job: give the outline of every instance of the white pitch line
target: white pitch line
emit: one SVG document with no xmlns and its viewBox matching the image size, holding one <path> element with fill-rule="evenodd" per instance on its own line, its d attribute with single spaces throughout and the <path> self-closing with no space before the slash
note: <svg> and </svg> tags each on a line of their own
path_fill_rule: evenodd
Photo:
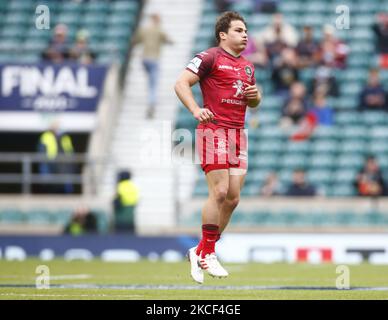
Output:
<svg viewBox="0 0 388 320">
<path fill-rule="evenodd" d="M 88 274 L 74 274 L 72 275 L 52 275 L 48 278 L 51 280 L 73 280 L 88 279 L 92 278 L 92 275 Z"/>
<path fill-rule="evenodd" d="M 108 294 L 35 294 L 15 293 L 0 293 L 0 296 L 9 296 L 30 297 L 120 297 L 133 298 L 144 297 L 141 295 L 120 295 L 114 294 L 116 295 Z"/>
<path fill-rule="evenodd" d="M 219 286 L 185 285 L 147 285 L 143 284 L 127 285 L 117 285 L 109 284 L 105 285 L 91 284 L 53 284 L 49 286 L 52 289 L 80 289 L 85 290 L 90 289 L 94 290 L 99 289 L 122 290 L 237 290 L 235 291 L 244 290 L 288 290 L 321 291 L 388 291 L 388 287 L 352 287 L 346 290 L 340 290 L 335 287 L 313 286 L 267 286 L 249 285 L 235 286 L 231 285 Z M 35 288 L 35 286 L 30 284 L 0 284 L 0 288 Z"/>
</svg>

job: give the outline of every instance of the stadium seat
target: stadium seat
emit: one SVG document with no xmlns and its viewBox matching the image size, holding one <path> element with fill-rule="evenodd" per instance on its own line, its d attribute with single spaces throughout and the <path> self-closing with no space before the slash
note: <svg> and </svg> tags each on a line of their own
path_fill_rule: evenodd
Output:
<svg viewBox="0 0 388 320">
<path fill-rule="evenodd" d="M 378 11 L 380 7 L 378 1 L 365 2 L 361 1 L 357 3 L 357 6 L 355 6 L 355 10 L 359 11 L 357 12 L 363 14 L 368 13 L 371 15 L 372 15 Z"/>
<path fill-rule="evenodd" d="M 286 154 L 282 160 L 281 162 L 283 168 L 297 169 L 301 168 L 305 168 L 307 163 L 307 159 L 306 159 L 305 155 L 297 154 Z"/>
<path fill-rule="evenodd" d="M 254 10 L 252 1 L 239 1 L 237 2 L 233 2 L 232 5 L 232 10 L 236 11 L 243 15 L 249 14 Z"/>
<path fill-rule="evenodd" d="M 331 183 L 332 179 L 332 171 L 327 169 L 310 169 L 308 172 L 307 177 L 307 181 L 311 182 L 312 184 L 317 186 Z"/>
<path fill-rule="evenodd" d="M 360 14 L 355 16 L 354 17 L 353 22 L 355 26 L 359 27 L 363 27 L 367 28 L 371 26 L 375 21 L 375 16 L 372 14 Z"/>
<path fill-rule="evenodd" d="M 315 0 L 310 2 L 308 2 L 303 5 L 303 11 L 307 14 L 318 13 L 322 13 L 326 11 L 328 6 L 327 3 L 321 1 L 317 1 Z"/>
<path fill-rule="evenodd" d="M 283 103 L 281 97 L 273 95 L 269 95 L 264 97 L 262 102 L 260 108 L 267 109 L 275 109 L 280 111 Z"/>
<path fill-rule="evenodd" d="M 105 2 L 95 1 L 90 1 L 85 5 L 85 9 L 88 13 L 92 13 L 92 14 L 100 12 L 105 12 L 109 10 L 109 4 Z"/>
<path fill-rule="evenodd" d="M 338 137 L 339 137 L 340 133 L 339 128 L 335 126 L 318 126 L 320 127 L 316 128 L 313 134 L 313 139 L 314 137 L 315 141 L 318 139 L 327 139 L 329 138 L 334 139 Z"/>
<path fill-rule="evenodd" d="M 4 28 L 1 32 L 1 37 L 4 38 L 9 38 L 17 40 L 23 39 L 25 31 L 27 31 L 25 27 L 23 26 L 10 26 L 6 28 Z"/>
<path fill-rule="evenodd" d="M 359 82 L 346 82 L 348 83 L 343 83 L 341 86 L 341 93 L 342 95 L 351 96 L 357 95 L 361 90 L 362 88 L 362 84 Z"/>
<path fill-rule="evenodd" d="M 333 185 L 331 189 L 330 188 L 330 193 L 329 195 L 336 197 L 344 197 L 355 196 L 356 194 L 356 192 L 353 185 L 351 184 L 347 184 L 343 183 L 345 184 Z"/>
<path fill-rule="evenodd" d="M 193 194 L 195 196 L 207 196 L 208 192 L 208 190 L 207 186 L 203 186 L 203 185 L 196 184 Z"/>
<path fill-rule="evenodd" d="M 337 140 L 333 139 L 321 139 L 323 140 L 318 140 L 314 142 L 312 147 L 311 150 L 314 153 L 321 153 L 319 152 L 326 153 L 335 153 L 338 151 L 339 147 Z"/>
<path fill-rule="evenodd" d="M 375 154 L 378 163 L 382 171 L 384 172 L 388 170 L 388 154 L 386 153 L 376 153 L 376 156 Z"/>
<path fill-rule="evenodd" d="M 111 10 L 117 12 L 126 12 L 124 13 L 132 12 L 136 12 L 139 8 L 139 3 L 136 1 L 114 1 L 110 6 Z"/>
<path fill-rule="evenodd" d="M 258 155 L 249 161 L 249 166 L 252 168 L 265 169 L 269 170 L 278 168 L 279 162 L 279 158 L 277 155 L 273 154 L 258 154 Z"/>
<path fill-rule="evenodd" d="M 0 212 L 0 219 L 1 223 L 10 224 L 19 224 L 24 222 L 25 220 L 25 215 L 23 212 L 16 209 L 11 208 L 9 209 L 2 209 Z"/>
<path fill-rule="evenodd" d="M 269 139 L 267 140 L 261 140 L 257 145 L 258 152 L 261 154 L 264 153 L 282 152 L 284 148 L 284 145 L 282 140 L 280 139 Z"/>
<path fill-rule="evenodd" d="M 275 125 L 278 123 L 281 116 L 280 112 L 276 111 L 273 112 L 269 111 L 264 112 L 264 109 L 259 115 L 259 124 L 264 125 Z"/>
<path fill-rule="evenodd" d="M 384 126 L 375 126 L 370 129 L 370 138 L 371 140 L 378 139 L 388 139 L 388 127 Z"/>
<path fill-rule="evenodd" d="M 384 154 L 384 153 L 388 154 L 388 140 L 384 139 L 377 139 L 372 141 L 374 142 L 369 144 L 368 143 L 367 151 L 368 153 L 377 154 Z"/>
<path fill-rule="evenodd" d="M 48 225 L 53 223 L 54 222 L 54 218 L 52 214 L 53 213 L 48 210 L 43 208 L 41 209 L 32 209 L 27 211 L 29 212 L 26 212 L 26 221 L 30 224 Z"/>
<path fill-rule="evenodd" d="M 339 148 L 339 150 L 343 153 L 355 153 L 364 154 L 367 149 L 366 150 L 367 145 L 366 144 L 363 140 L 355 139 L 346 139 L 345 141 L 344 139 Z"/>
<path fill-rule="evenodd" d="M 345 169 L 341 169 L 336 171 L 333 175 L 333 179 L 336 184 L 350 184 L 354 182 L 356 178 L 358 171 L 358 170 L 353 168 L 347 169 L 349 168 Z"/>
<path fill-rule="evenodd" d="M 353 95 L 349 95 L 347 96 L 342 96 L 338 98 L 333 106 L 334 108 L 342 111 L 343 110 L 352 110 L 356 109 L 358 104 L 358 100 L 357 96 Z"/>
<path fill-rule="evenodd" d="M 33 8 L 34 4 L 34 1 L 28 0 L 12 0 L 14 1 L 9 1 L 8 4 L 7 10 L 10 11 L 27 11 L 34 12 Z"/>
<path fill-rule="evenodd" d="M 335 115 L 335 123 L 338 125 L 354 125 L 359 124 L 361 120 L 361 116 L 359 112 L 355 111 L 344 111 L 342 112 L 337 112 Z"/>
<path fill-rule="evenodd" d="M 329 22 L 325 15 L 321 13 L 314 12 L 310 12 L 303 16 L 302 19 L 299 20 L 301 25 L 301 26 L 308 25 L 309 25 L 315 28 L 319 28 L 326 23 L 328 23 Z"/>
<path fill-rule="evenodd" d="M 337 160 L 337 167 L 340 168 L 359 169 L 361 168 L 364 162 L 364 156 L 358 153 L 354 154 L 346 153 L 340 154 Z"/>
<path fill-rule="evenodd" d="M 260 184 L 256 183 L 251 183 L 253 184 L 249 184 L 245 185 L 241 192 L 241 195 L 244 196 L 259 196 Z"/>
<path fill-rule="evenodd" d="M 335 163 L 336 157 L 329 153 L 314 153 L 309 160 L 309 167 L 312 168 L 326 168 L 330 169 L 334 167 Z"/>
<path fill-rule="evenodd" d="M 345 126 L 342 130 L 342 137 L 346 139 L 353 138 L 362 140 L 363 139 L 367 139 L 368 137 L 368 128 L 361 125 L 357 125 L 359 126 Z"/>
<path fill-rule="evenodd" d="M 281 182 L 284 186 L 288 186 L 292 181 L 293 172 L 292 168 L 284 168 L 279 172 L 278 176 Z"/>
<path fill-rule="evenodd" d="M 309 153 L 311 147 L 310 142 L 306 141 L 307 142 L 289 142 L 286 147 L 286 152 L 287 150 L 288 154 L 295 153 L 303 154 L 305 155 Z"/>
<path fill-rule="evenodd" d="M 299 13 L 299 12 L 301 8 L 301 2 L 299 1 L 281 1 L 280 4 L 280 11 L 286 13 L 284 14 L 295 13 Z"/>
<path fill-rule="evenodd" d="M 374 40 L 374 35 L 372 29 L 364 28 L 355 28 L 351 33 L 352 39 L 356 40 L 360 40 L 361 39 L 365 41 L 369 42 Z"/>
<path fill-rule="evenodd" d="M 72 1 L 62 1 L 60 6 L 58 8 L 59 11 L 62 12 L 69 12 L 79 13 L 83 12 L 83 5 L 80 3 L 79 3 Z"/>
</svg>

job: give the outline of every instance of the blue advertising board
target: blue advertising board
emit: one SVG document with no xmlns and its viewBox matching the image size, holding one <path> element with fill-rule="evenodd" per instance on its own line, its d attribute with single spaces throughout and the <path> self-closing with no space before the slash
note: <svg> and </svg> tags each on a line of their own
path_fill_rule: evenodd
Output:
<svg viewBox="0 0 388 320">
<path fill-rule="evenodd" d="M 50 64 L 43 63 L 39 64 L 0 64 L 0 111 L 15 112 L 95 112 L 102 91 L 107 70 L 106 66 L 72 64 Z"/>
<path fill-rule="evenodd" d="M 56 257 L 67 255 L 65 253 L 75 249 L 78 250 L 87 251 L 89 255 L 98 258 L 105 252 L 115 250 L 132 250 L 137 252 L 141 257 L 145 257 L 152 253 L 159 255 L 167 251 L 172 250 L 184 256 L 189 248 L 195 246 L 198 242 L 198 238 L 190 236 L 149 237 L 130 235 L 132 234 L 114 234 L 110 235 L 94 235 L 72 236 L 68 235 L 58 236 L 0 236 L 0 257 L 7 259 L 7 251 L 11 251 L 20 253 L 24 256 L 40 256 L 43 251 L 51 250 Z"/>
</svg>

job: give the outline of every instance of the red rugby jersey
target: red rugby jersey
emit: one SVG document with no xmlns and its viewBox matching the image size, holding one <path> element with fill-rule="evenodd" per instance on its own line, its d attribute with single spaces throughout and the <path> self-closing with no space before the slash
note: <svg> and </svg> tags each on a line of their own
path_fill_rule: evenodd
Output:
<svg viewBox="0 0 388 320">
<path fill-rule="evenodd" d="M 198 54 L 191 60 L 186 69 L 199 76 L 200 80 L 200 85 L 203 97 L 204 107 L 212 111 L 215 116 L 214 121 L 217 125 L 229 128 L 244 128 L 245 114 L 247 106 L 247 99 L 244 97 L 243 92 L 246 86 L 255 84 L 254 66 L 244 56 L 235 57 L 220 47 L 214 47 L 202 52 Z"/>
</svg>

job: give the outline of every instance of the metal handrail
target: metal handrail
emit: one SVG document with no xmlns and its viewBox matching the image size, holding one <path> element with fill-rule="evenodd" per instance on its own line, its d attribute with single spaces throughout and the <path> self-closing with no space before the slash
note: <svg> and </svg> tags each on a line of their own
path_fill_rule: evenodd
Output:
<svg viewBox="0 0 388 320">
<path fill-rule="evenodd" d="M 22 173 L 0 173 L 0 184 L 22 184 L 22 193 L 27 194 L 31 194 L 31 184 L 60 184 L 65 183 L 82 184 L 86 181 L 95 181 L 95 177 L 92 177 L 94 170 L 84 170 L 79 174 L 66 174 L 60 173 L 38 174 L 32 172 L 32 164 L 37 163 L 63 163 L 84 164 L 85 167 L 93 168 L 97 165 L 101 165 L 105 163 L 105 159 L 101 158 L 91 158 L 83 153 L 78 153 L 70 155 L 59 155 L 53 160 L 49 160 L 43 153 L 0 153 L 0 163 L 17 163 L 22 165 Z M 89 177 L 85 177 L 85 172 L 88 172 Z"/>
</svg>

